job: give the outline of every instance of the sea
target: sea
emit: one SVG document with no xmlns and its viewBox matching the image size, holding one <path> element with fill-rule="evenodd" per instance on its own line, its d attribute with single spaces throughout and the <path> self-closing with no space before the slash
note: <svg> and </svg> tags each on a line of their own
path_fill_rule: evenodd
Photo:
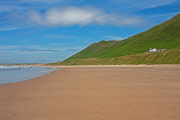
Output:
<svg viewBox="0 0 180 120">
<path fill-rule="evenodd" d="M 48 67 L 44 67 L 28 66 L 14 66 L 4 65 L 0 65 L 0 84 L 14 83 L 28 80 L 34 78 L 39 77 L 41 76 L 57 70 L 60 68 Z"/>
</svg>

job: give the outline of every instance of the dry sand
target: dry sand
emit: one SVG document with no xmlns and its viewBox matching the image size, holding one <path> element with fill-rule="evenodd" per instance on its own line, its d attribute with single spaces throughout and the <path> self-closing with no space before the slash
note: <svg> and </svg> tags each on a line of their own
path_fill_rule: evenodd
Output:
<svg viewBox="0 0 180 120">
<path fill-rule="evenodd" d="M 53 72 L 47 75 L 30 80 L 18 83 L 0 85 L 0 120 L 180 120 L 180 65 L 167 66 L 162 66 L 96 66 L 87 67 L 89 66 L 69 67 L 63 67 L 63 69 Z"/>
</svg>

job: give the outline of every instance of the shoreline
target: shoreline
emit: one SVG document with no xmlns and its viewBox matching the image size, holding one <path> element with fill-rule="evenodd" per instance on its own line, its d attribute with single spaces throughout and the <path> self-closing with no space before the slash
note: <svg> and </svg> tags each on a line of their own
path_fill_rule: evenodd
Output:
<svg viewBox="0 0 180 120">
<path fill-rule="evenodd" d="M 64 65 L 56 66 L 58 65 L 52 66 L 48 66 L 39 64 L 37 65 L 9 65 L 12 66 L 27 66 L 42 67 L 52 67 L 60 69 L 58 70 L 56 70 L 46 74 L 36 77 L 28 79 L 23 81 L 11 83 L 4 83 L 7 84 L 14 84 L 27 81 L 32 80 L 37 78 L 42 77 L 45 75 L 51 74 L 53 72 L 61 70 L 62 69 L 69 69 L 67 68 L 71 69 L 86 68 L 161 68 L 163 67 L 168 68 L 166 67 L 171 68 L 180 68 L 180 64 L 169 64 L 153 65 L 142 64 L 138 65 Z M 0 85 L 4 85 L 5 84 L 0 84 Z"/>
<path fill-rule="evenodd" d="M 124 65 L 47 65 L 39 64 L 37 65 L 16 65 L 19 66 L 35 66 L 50 67 L 65 68 L 82 68 L 80 67 L 84 68 L 99 67 L 180 67 L 180 64 L 159 64 L 149 65 L 145 64 L 131 65 L 132 64 Z"/>
<path fill-rule="evenodd" d="M 50 73 L 56 70 L 60 69 L 61 68 L 51 67 L 35 66 L 7 66 L 5 65 L 0 68 L 0 84 L 2 84 L 15 83 L 24 81 L 36 78 Z"/>
<path fill-rule="evenodd" d="M 176 120 L 180 119 L 180 96 L 179 98 L 180 83 L 179 79 L 180 65 L 163 65 L 157 66 L 147 65 L 133 65 L 129 66 L 125 65 L 111 66 L 108 65 L 104 66 L 55 66 L 61 69 L 39 77 L 21 82 L 4 84 L 0 85 L 0 120 L 17 120 L 21 119 L 26 120 L 36 119 L 41 120 L 53 120 L 62 119 L 67 120 L 71 119 L 76 120 L 97 120 L 101 119 L 106 120 L 112 119 L 141 120 L 147 119 L 152 120 L 167 120 L 171 119 Z"/>
</svg>

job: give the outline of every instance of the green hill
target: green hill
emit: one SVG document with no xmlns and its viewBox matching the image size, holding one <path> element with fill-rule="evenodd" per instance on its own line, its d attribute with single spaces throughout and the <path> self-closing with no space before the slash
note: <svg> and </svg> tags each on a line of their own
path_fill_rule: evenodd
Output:
<svg viewBox="0 0 180 120">
<path fill-rule="evenodd" d="M 90 58 L 82 59 L 76 59 L 66 60 L 64 61 L 51 64 L 52 65 L 113 65 L 130 64 L 180 64 L 180 49 L 172 49 L 174 50 L 169 50 L 162 52 L 151 53 L 147 53 L 135 55 L 131 55 L 118 57 L 103 59 Z"/>
<path fill-rule="evenodd" d="M 164 58 L 166 58 L 166 62 L 161 62 L 161 58 L 163 58 L 161 54 L 166 52 L 171 55 L 175 54 L 179 57 L 180 47 L 180 14 L 178 14 L 171 19 L 160 24 L 146 31 L 133 36 L 121 41 L 101 41 L 97 43 L 95 43 L 89 46 L 85 49 L 74 55 L 62 62 L 58 62 L 57 64 L 84 64 L 82 62 L 86 62 L 86 64 L 96 64 L 92 62 L 87 62 L 88 61 L 92 61 L 97 62 L 97 60 L 102 61 L 112 60 L 112 62 L 108 62 L 107 64 L 137 64 L 148 64 L 148 61 L 144 60 L 139 60 L 140 58 L 145 59 L 144 57 L 149 54 L 142 54 L 149 51 L 149 48 L 167 49 L 169 50 L 161 53 L 148 53 L 150 54 L 154 54 L 155 56 L 153 61 L 158 60 L 159 60 L 159 62 L 155 62 L 153 63 L 149 61 L 150 64 L 173 63 L 180 63 L 179 59 L 180 59 L 180 58 L 177 58 L 176 57 L 176 61 L 171 61 L 167 59 L 165 55 Z M 128 62 L 128 60 L 127 59 L 122 62 L 122 56 L 126 56 L 127 58 L 133 55 L 134 56 L 132 62 Z M 116 59 L 114 58 L 119 59 L 119 63 L 113 63 L 112 59 Z M 135 62 L 137 61 L 142 61 L 140 62 Z M 82 63 L 78 62 L 78 61 L 82 61 L 80 62 Z M 173 49 L 175 50 L 170 50 Z M 174 52 L 176 53 L 171 53 Z M 140 56 L 142 57 L 137 57 Z"/>
</svg>

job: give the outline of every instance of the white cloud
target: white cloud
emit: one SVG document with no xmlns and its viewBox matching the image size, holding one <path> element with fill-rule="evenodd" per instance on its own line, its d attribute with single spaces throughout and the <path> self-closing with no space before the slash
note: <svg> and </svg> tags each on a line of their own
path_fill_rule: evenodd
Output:
<svg viewBox="0 0 180 120">
<path fill-rule="evenodd" d="M 20 11 L 27 9 L 25 7 L 12 5 L 0 5 L 0 12 L 10 12 L 8 11 L 12 12 L 15 11 L 19 11 L 22 10 Z"/>
<path fill-rule="evenodd" d="M 21 46 L 0 46 L 0 50 L 9 50 L 19 48 Z"/>
<path fill-rule="evenodd" d="M 7 31 L 19 29 L 17 28 L 11 27 L 9 28 L 0 28 L 0 31 Z"/>
<path fill-rule="evenodd" d="M 39 3 L 52 4 L 62 3 L 65 4 L 77 4 L 82 3 L 87 4 L 87 1 L 89 0 L 20 0 L 20 2 L 27 3 Z"/>
<path fill-rule="evenodd" d="M 65 26 L 78 24 L 82 25 L 86 25 L 91 23 L 95 17 L 97 17 L 100 13 L 100 11 L 98 10 L 84 8 L 72 7 L 69 7 L 65 8 L 52 8 L 46 11 L 46 13 L 42 14 L 35 12 L 36 11 L 31 12 L 31 20 L 39 24 L 48 25 L 52 26 L 53 25 L 60 25 Z"/>
<path fill-rule="evenodd" d="M 161 17 L 170 16 L 170 19 L 173 15 L 174 16 L 178 14 L 180 13 L 178 12 L 171 12 L 173 13 L 160 14 L 148 16 L 150 18 L 157 17 Z"/>
<path fill-rule="evenodd" d="M 49 35 L 44 37 L 49 38 L 56 38 L 63 39 L 76 38 L 75 36 L 71 36 L 59 35 Z"/>
<path fill-rule="evenodd" d="M 21 0 L 21 2 L 28 3 L 36 2 L 49 3 L 51 4 L 65 1 L 66 0 Z"/>
<path fill-rule="evenodd" d="M 122 40 L 125 39 L 119 36 L 102 36 L 102 37 L 112 40 Z"/>
<path fill-rule="evenodd" d="M 119 5 L 119 7 L 123 10 L 127 10 L 126 13 L 127 11 L 132 12 L 137 11 L 150 8 L 153 8 L 166 5 L 176 2 L 176 0 L 127 0 L 129 1 L 125 0 L 111 0 L 110 3 L 114 3 L 118 5 Z"/>
<path fill-rule="evenodd" d="M 4 54 L 15 54 L 13 55 L 20 54 L 32 54 L 47 53 L 61 52 L 74 51 L 78 51 L 83 48 L 85 47 L 78 47 L 68 48 L 70 47 L 63 48 L 59 48 L 52 46 L 46 46 L 30 45 L 26 45 L 24 46 L 0 46 L 0 51 L 1 55 Z"/>
<path fill-rule="evenodd" d="M 39 25 L 52 26 L 64 26 L 79 25 L 83 26 L 91 24 L 108 25 L 118 25 L 120 26 L 125 25 L 129 25 L 131 26 L 139 24 L 143 22 L 143 20 L 135 16 L 129 16 L 121 14 L 117 14 L 105 13 L 105 12 L 101 10 L 96 8 L 82 7 L 66 7 L 62 8 L 53 8 L 49 9 L 45 12 L 44 13 L 40 13 L 36 11 L 31 11 L 29 14 L 29 21 L 30 23 L 34 23 Z"/>
<path fill-rule="evenodd" d="M 177 0 L 158 0 L 156 1 L 148 0 L 147 3 L 145 1 L 144 6 L 145 4 L 148 8 L 152 8 L 166 5 L 173 3 L 173 2 Z"/>
</svg>

